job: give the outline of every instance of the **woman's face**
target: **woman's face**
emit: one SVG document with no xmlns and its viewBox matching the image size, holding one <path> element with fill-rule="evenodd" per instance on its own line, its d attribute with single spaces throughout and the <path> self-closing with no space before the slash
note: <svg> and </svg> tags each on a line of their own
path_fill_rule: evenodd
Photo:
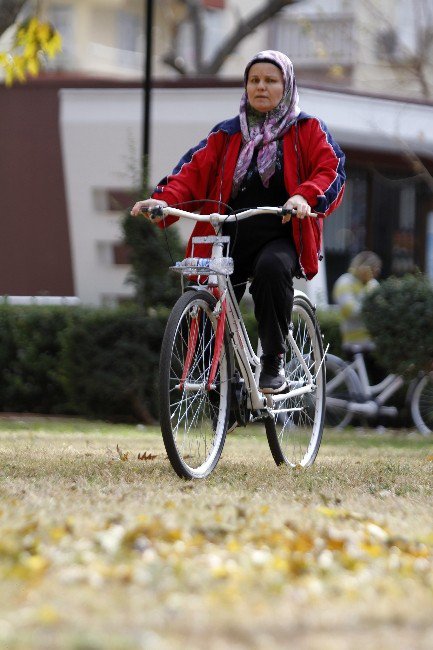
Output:
<svg viewBox="0 0 433 650">
<path fill-rule="evenodd" d="M 255 110 L 262 112 L 266 112 L 270 111 L 276 107 L 282 99 L 284 90 L 284 81 L 282 71 L 276 66 L 268 62 L 253 64 L 249 70 L 248 74 L 246 90 L 249 103 Z"/>
</svg>

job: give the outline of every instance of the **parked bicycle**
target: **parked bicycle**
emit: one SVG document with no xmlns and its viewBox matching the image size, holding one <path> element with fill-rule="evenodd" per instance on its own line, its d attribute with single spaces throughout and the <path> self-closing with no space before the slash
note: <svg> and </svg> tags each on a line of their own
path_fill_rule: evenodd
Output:
<svg viewBox="0 0 433 650">
<path fill-rule="evenodd" d="M 286 464 L 291 467 L 308 467 L 315 461 L 321 442 L 325 412 L 325 369 L 321 334 L 311 302 L 303 292 L 295 291 L 291 325 L 288 332 L 285 365 L 287 387 L 283 393 L 265 394 L 258 389 L 260 358 L 253 350 L 229 277 L 232 270 L 232 260 L 228 255 L 230 238 L 218 234 L 220 224 L 264 213 L 282 215 L 291 212 L 285 208 L 266 207 L 244 210 L 229 216 L 217 213 L 202 215 L 174 208 L 156 206 L 148 210 L 149 216 L 172 216 L 210 222 L 215 230 L 215 235 L 193 238 L 192 256 L 170 268 L 182 275 L 183 293 L 174 306 L 167 323 L 160 355 L 159 386 L 161 431 L 170 463 L 179 476 L 190 479 L 207 477 L 216 466 L 223 450 L 230 418 L 235 418 L 239 426 L 246 426 L 249 422 L 263 421 L 272 456 L 277 465 Z M 194 257 L 194 246 L 203 243 L 212 245 L 212 252 L 209 258 Z M 198 278 L 193 285 L 185 286 L 184 278 Z"/>
<path fill-rule="evenodd" d="M 404 385 L 404 380 L 400 375 L 389 374 L 379 383 L 371 385 L 369 380 L 364 357 L 364 353 L 372 350 L 374 346 L 353 345 L 348 347 L 347 351 L 353 357 L 353 361 L 347 362 L 335 355 L 327 354 L 326 364 L 327 368 L 326 401 L 326 425 L 342 428 L 350 424 L 355 416 L 371 420 L 380 416 L 397 417 L 398 411 L 395 406 L 386 405 L 387 401 Z M 422 435 L 429 435 L 433 429 L 433 372 L 421 375 L 409 384 L 406 399 L 409 405 L 413 422 Z"/>
</svg>

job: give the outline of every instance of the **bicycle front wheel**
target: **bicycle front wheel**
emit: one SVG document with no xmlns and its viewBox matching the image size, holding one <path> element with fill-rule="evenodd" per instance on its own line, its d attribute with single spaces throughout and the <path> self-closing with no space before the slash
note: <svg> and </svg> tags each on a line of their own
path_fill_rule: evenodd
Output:
<svg viewBox="0 0 433 650">
<path fill-rule="evenodd" d="M 288 340 L 285 369 L 290 389 L 301 388 L 309 384 L 309 380 L 305 365 L 314 379 L 314 391 L 302 393 L 282 401 L 275 401 L 273 405 L 274 415 L 265 421 L 266 433 L 271 452 L 277 465 L 286 464 L 292 467 L 307 467 L 313 464 L 320 447 L 324 425 L 325 405 L 325 367 L 323 361 L 323 348 L 320 330 L 312 306 L 304 296 L 295 296 L 292 314 L 293 337 L 304 363 L 302 363 Z"/>
<path fill-rule="evenodd" d="M 216 299 L 207 291 L 188 291 L 179 298 L 169 318 L 163 340 L 160 360 L 159 383 L 161 429 L 166 451 L 173 468 L 180 477 L 191 479 L 207 477 L 215 467 L 221 455 L 227 432 L 230 404 L 231 365 L 229 339 L 225 332 L 215 378 L 209 391 L 208 380 L 214 354 L 218 319 L 214 313 Z"/>
<path fill-rule="evenodd" d="M 415 425 L 423 435 L 429 435 L 433 430 L 433 373 L 429 373 L 422 376 L 417 382 L 412 393 L 411 402 L 411 413 Z"/>
</svg>

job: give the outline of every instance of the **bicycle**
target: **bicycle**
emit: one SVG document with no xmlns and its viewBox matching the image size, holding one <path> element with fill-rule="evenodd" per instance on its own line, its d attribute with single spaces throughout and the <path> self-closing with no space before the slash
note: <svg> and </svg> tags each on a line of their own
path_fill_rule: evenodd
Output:
<svg viewBox="0 0 433 650">
<path fill-rule="evenodd" d="M 327 425 L 339 428 L 349 425 L 355 416 L 363 417 L 369 420 L 381 415 L 395 418 L 398 414 L 396 406 L 386 406 L 387 400 L 404 385 L 404 380 L 400 375 L 389 374 L 379 383 L 371 385 L 369 380 L 364 357 L 364 353 L 374 350 L 374 345 L 352 345 L 345 348 L 353 357 L 353 361 L 347 362 L 335 355 L 327 354 L 326 364 L 327 372 L 326 397 L 326 413 L 325 420 Z M 419 432 L 427 436 L 433 431 L 433 372 L 421 374 L 409 384 L 406 399 L 410 406 L 412 419 Z"/>
<path fill-rule="evenodd" d="M 238 220 L 261 213 L 289 214 L 285 208 L 263 207 L 245 210 L 229 216 L 216 213 L 201 215 L 176 208 L 156 206 L 147 210 L 151 217 L 168 215 L 212 223 L 216 235 L 193 238 L 192 245 L 210 244 L 213 249 L 209 258 L 197 258 L 193 255 L 169 268 L 181 274 L 183 292 L 171 311 L 166 327 L 161 349 L 159 375 L 160 421 L 163 440 L 168 457 L 174 470 L 180 477 L 189 479 L 206 477 L 214 470 L 220 458 L 226 438 L 230 414 L 233 413 L 239 427 L 258 421 L 264 422 L 268 443 L 276 465 L 286 464 L 290 467 L 309 467 L 314 461 L 319 450 L 323 431 L 325 410 L 325 370 L 322 340 L 313 305 L 303 292 L 295 291 L 292 318 L 287 339 L 285 366 L 287 387 L 282 394 L 264 394 L 259 390 L 260 352 L 254 353 L 229 277 L 232 261 L 228 255 L 230 238 L 219 234 L 218 229 L 223 222 Z M 185 286 L 184 277 L 197 276 L 197 282 L 192 286 Z"/>
</svg>

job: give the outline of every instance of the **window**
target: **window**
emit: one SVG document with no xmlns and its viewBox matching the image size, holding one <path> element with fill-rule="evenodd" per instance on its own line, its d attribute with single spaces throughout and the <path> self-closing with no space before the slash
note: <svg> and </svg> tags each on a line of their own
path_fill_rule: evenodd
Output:
<svg viewBox="0 0 433 650">
<path fill-rule="evenodd" d="M 345 9 L 344 3 L 334 0 L 334 2 L 302 2 L 302 10 L 298 9 L 296 3 L 280 14 L 273 22 L 274 28 L 275 48 L 284 52 L 288 52 L 295 65 L 309 67 L 348 66 L 352 64 L 354 55 L 354 46 L 353 31 L 354 19 L 352 14 Z"/>
<path fill-rule="evenodd" d="M 348 255 L 353 256 L 365 247 L 366 237 L 366 227 L 365 229 L 367 206 L 367 176 L 362 170 L 352 172 L 347 180 L 344 199 L 340 207 L 332 214 L 332 218 L 326 220 L 326 226 L 324 230 L 324 239 L 326 252 Z"/>
<path fill-rule="evenodd" d="M 96 244 L 96 257 L 100 265 L 106 267 L 130 265 L 131 250 L 127 245 L 122 242 L 104 241 L 98 241 Z"/>
<path fill-rule="evenodd" d="M 357 253 L 366 248 L 366 230 L 368 206 L 367 202 L 368 194 L 368 173 L 361 169 L 350 169 L 348 173 L 344 198 L 339 208 L 324 223 L 324 246 L 326 265 L 326 275 L 328 295 L 332 297 L 332 290 L 335 282 L 342 273 L 346 272 L 350 261 Z"/>
<path fill-rule="evenodd" d="M 404 186 L 400 190 L 400 196 L 398 218 L 393 234 L 392 241 L 392 249 L 393 253 L 392 257 L 391 272 L 400 275 L 414 270 L 414 243 L 415 221 L 416 199 L 416 188 L 414 184 Z"/>
<path fill-rule="evenodd" d="M 127 210 L 127 208 L 134 204 L 137 194 L 137 192 L 133 190 L 110 188 L 93 188 L 93 201 L 94 209 L 98 212 L 121 212 Z"/>
</svg>

